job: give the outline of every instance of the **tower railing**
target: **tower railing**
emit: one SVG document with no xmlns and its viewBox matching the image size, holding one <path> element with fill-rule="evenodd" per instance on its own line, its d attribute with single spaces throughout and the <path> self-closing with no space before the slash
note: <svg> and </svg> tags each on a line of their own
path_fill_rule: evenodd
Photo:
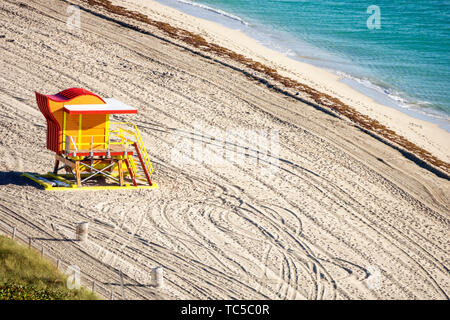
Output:
<svg viewBox="0 0 450 320">
<path fill-rule="evenodd" d="M 121 142 L 128 145 L 135 144 L 139 150 L 142 157 L 144 164 L 151 176 L 154 170 L 141 136 L 138 127 L 134 123 L 130 122 L 111 122 L 110 124 L 116 127 L 109 131 L 111 135 L 120 138 Z M 135 162 L 132 157 L 129 157 L 130 163 L 136 173 Z M 123 127 L 126 126 L 126 128 Z"/>
<path fill-rule="evenodd" d="M 80 135 L 78 134 L 73 136 L 67 135 L 64 136 L 65 146 L 65 153 L 76 157 L 81 150 L 85 152 L 90 150 L 90 154 L 93 155 L 95 151 L 100 149 L 107 150 L 107 154 L 110 155 L 110 149 L 112 145 L 122 145 L 125 149 L 124 154 L 127 158 L 134 176 L 139 176 L 138 171 L 138 163 L 132 155 L 129 155 L 127 151 L 133 146 L 137 148 L 136 152 L 139 159 L 149 180 L 154 170 L 138 128 L 133 122 L 110 122 L 108 131 L 102 135 Z M 100 142 L 94 140 L 96 140 L 103 140 Z"/>
</svg>

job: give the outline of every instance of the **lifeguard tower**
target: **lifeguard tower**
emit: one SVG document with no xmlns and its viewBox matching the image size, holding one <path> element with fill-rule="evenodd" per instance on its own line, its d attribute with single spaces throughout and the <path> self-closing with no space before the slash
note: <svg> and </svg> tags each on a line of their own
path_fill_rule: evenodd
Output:
<svg viewBox="0 0 450 320">
<path fill-rule="evenodd" d="M 113 98 L 102 98 L 87 90 L 79 88 L 71 88 L 54 95 L 46 95 L 35 92 L 38 106 L 47 121 L 47 148 L 55 153 L 55 160 L 53 172 L 43 175 L 24 173 L 25 176 L 44 186 L 45 190 L 92 189 L 152 188 L 158 188 L 152 180 L 153 168 L 144 145 L 137 126 L 130 122 L 110 122 L 110 115 L 117 114 L 137 114 L 137 109 Z M 58 173 L 64 169 L 65 173 Z"/>
</svg>

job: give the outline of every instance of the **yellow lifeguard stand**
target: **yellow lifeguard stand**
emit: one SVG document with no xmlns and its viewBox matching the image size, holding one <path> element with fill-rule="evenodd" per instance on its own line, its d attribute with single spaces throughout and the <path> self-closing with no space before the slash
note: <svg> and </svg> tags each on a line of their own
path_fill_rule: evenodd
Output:
<svg viewBox="0 0 450 320">
<path fill-rule="evenodd" d="M 45 190 L 92 189 L 145 188 L 158 188 L 151 178 L 153 168 L 138 129 L 136 125 L 130 122 L 110 122 L 110 114 L 137 114 L 137 109 L 113 98 L 107 98 L 103 99 L 89 91 L 79 88 L 71 88 L 54 95 L 44 95 L 36 92 L 37 105 L 47 120 L 47 148 L 55 152 L 55 162 L 53 172 L 43 175 L 24 173 L 25 176 L 44 186 Z M 66 174 L 57 174 L 60 169 L 66 169 Z M 99 177 L 107 178 L 100 182 L 94 182 Z"/>
</svg>

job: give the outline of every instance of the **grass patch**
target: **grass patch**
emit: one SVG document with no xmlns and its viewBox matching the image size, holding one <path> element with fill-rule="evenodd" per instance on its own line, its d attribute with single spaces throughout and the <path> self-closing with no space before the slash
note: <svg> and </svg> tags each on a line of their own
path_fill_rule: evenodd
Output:
<svg viewBox="0 0 450 320">
<path fill-rule="evenodd" d="M 41 257 L 36 250 L 30 249 L 5 236 L 0 236 L 0 300 L 95 300 L 99 298 L 96 295 L 83 287 L 78 290 L 71 290 L 67 288 L 66 283 L 67 277 L 64 275 L 49 261 Z"/>
</svg>

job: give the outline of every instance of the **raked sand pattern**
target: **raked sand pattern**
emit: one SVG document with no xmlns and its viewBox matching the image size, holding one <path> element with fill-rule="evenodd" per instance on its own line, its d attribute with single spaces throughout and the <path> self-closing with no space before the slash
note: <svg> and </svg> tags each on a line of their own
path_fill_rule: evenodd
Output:
<svg viewBox="0 0 450 320">
<path fill-rule="evenodd" d="M 348 121 L 327 114 L 248 79 L 240 72 L 186 50 L 157 31 L 147 27 L 149 35 L 131 30 L 83 10 L 82 30 L 69 30 L 66 26 L 68 2 L 39 0 L 25 2 L 6 0 L 0 6 L 1 46 L 0 83 L 0 219 L 41 240 L 48 251 L 80 266 L 82 272 L 88 273 L 119 291 L 116 268 L 128 276 L 127 299 L 448 299 L 450 294 L 449 257 L 449 207 L 450 183 L 405 158 L 397 151 L 359 130 Z M 34 90 L 50 94 L 70 87 L 84 87 L 102 96 L 115 97 L 138 108 L 140 114 L 130 117 L 139 127 L 155 169 L 154 179 L 160 186 L 159 190 L 80 192 L 46 192 L 19 175 L 23 171 L 47 172 L 52 168 L 53 154 L 45 149 L 45 121 L 34 102 Z M 218 164 L 200 160 L 186 164 L 173 154 L 180 141 L 193 141 L 205 148 L 227 149 L 241 160 Z M 247 136 L 230 142 L 224 138 L 227 128 L 246 133 L 256 130 L 278 134 L 278 155 L 260 154 Z M 151 267 L 164 266 L 166 287 L 158 291 L 148 285 Z M 85 244 L 60 240 L 74 239 L 75 226 L 82 221 L 90 222 L 89 241 Z M 194 123 L 206 128 L 201 134 Z M 214 128 L 217 134 L 212 137 L 208 128 Z"/>
</svg>

